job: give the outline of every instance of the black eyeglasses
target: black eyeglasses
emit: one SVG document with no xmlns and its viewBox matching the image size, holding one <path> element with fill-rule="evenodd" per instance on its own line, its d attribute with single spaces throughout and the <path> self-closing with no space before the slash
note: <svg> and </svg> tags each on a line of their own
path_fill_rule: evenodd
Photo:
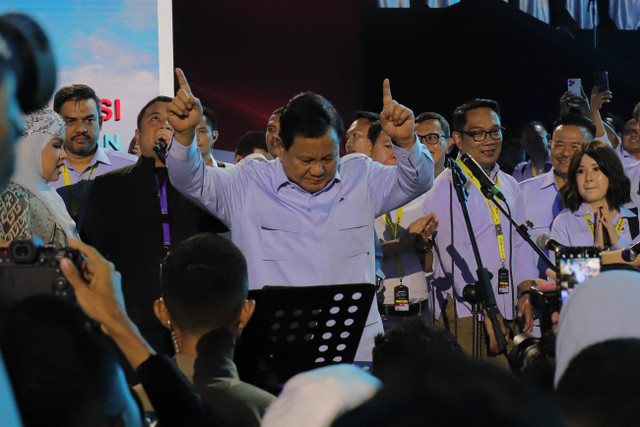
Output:
<svg viewBox="0 0 640 427">
<path fill-rule="evenodd" d="M 438 144 L 441 138 L 447 138 L 446 136 L 437 134 L 438 133 L 431 133 L 429 134 L 421 135 L 419 134 L 417 135 L 422 142 L 432 145 L 434 145 Z"/>
<path fill-rule="evenodd" d="M 503 127 L 499 127 L 498 129 L 494 129 L 490 131 L 478 130 L 480 131 L 462 131 L 461 133 L 465 134 L 473 138 L 474 142 L 482 142 L 486 140 L 487 135 L 490 135 L 494 141 L 501 140 L 503 136 L 502 131 L 506 129 Z"/>
</svg>

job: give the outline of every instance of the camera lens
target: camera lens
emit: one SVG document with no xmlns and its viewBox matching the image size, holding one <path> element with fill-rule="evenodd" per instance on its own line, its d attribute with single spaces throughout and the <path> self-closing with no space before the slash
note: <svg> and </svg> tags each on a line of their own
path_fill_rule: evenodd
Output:
<svg viewBox="0 0 640 427">
<path fill-rule="evenodd" d="M 17 245 L 14 249 L 14 255 L 21 258 L 29 255 L 29 252 L 30 248 L 26 245 Z"/>
</svg>

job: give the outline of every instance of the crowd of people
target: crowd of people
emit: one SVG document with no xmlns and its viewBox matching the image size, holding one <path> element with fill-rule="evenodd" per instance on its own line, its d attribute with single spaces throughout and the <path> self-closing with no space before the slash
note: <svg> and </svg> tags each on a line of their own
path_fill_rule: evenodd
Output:
<svg viewBox="0 0 640 427">
<path fill-rule="evenodd" d="M 141 109 L 128 154 L 100 147 L 100 99 L 91 87 L 78 83 L 58 89 L 51 110 L 40 100 L 28 109 L 16 90 L 25 78 L 0 61 L 0 105 L 0 139 L 0 242 L 32 237 L 42 244 L 75 249 L 86 257 L 80 267 L 63 257 L 58 266 L 74 289 L 74 298 L 40 295 L 13 302 L 0 268 L 0 349 L 7 372 L 0 379 L 4 400 L 0 423 L 79 425 L 223 425 L 227 426 L 362 425 L 627 425 L 637 413 L 635 362 L 640 352 L 640 334 L 634 330 L 640 275 L 631 264 L 604 272 L 576 288 L 554 318 L 554 328 L 541 331 L 533 293 L 554 287 L 555 272 L 510 223 L 523 224 L 533 240 L 545 233 L 560 245 L 600 248 L 604 265 L 621 265 L 621 251 L 639 241 L 640 163 L 640 103 L 621 127 L 601 116 L 601 107 L 612 100 L 612 92 L 595 89 L 590 98 L 561 94 L 557 121 L 548 129 L 536 120 L 523 128 L 520 143 L 509 142 L 521 155 L 501 157 L 505 134 L 497 101 L 471 98 L 454 110 L 448 123 L 448 112 L 414 112 L 393 98 L 389 80 L 383 81 L 381 113 L 358 111 L 345 133 L 341 117 L 329 100 L 313 92 L 299 93 L 270 115 L 264 131 L 250 131 L 238 142 L 233 165 L 215 160 L 212 149 L 219 136 L 216 114 L 201 105 L 180 68 L 176 96 L 156 96 Z M 243 380 L 234 361 L 236 343 L 257 307 L 247 292 L 270 285 L 303 286 L 368 283 L 376 288 L 351 365 L 327 366 L 293 376 L 275 395 Z M 507 357 L 518 332 L 541 336 L 544 344 L 524 356 L 518 347 Z M 488 288 L 480 289 L 480 260 L 488 272 Z M 468 284 L 475 284 L 481 309 L 470 301 Z M 19 136 L 18 104 L 25 114 L 24 132 Z M 491 198 L 485 188 L 487 178 L 495 187 Z M 12 37 L 3 33 L 0 18 L 0 42 Z M 347 155 L 339 157 L 343 138 Z M 464 224 L 468 214 L 472 234 Z"/>
</svg>

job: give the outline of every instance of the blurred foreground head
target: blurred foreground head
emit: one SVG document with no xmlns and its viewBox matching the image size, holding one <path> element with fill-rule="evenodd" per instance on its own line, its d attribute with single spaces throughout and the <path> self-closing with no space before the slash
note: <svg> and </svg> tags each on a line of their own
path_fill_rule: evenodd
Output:
<svg viewBox="0 0 640 427">
<path fill-rule="evenodd" d="M 45 106 L 53 94 L 56 82 L 56 67 L 53 54 L 48 38 L 40 26 L 29 16 L 17 13 L 0 15 L 0 188 L 5 186 L 13 172 L 14 164 L 14 146 L 23 129 L 20 111 L 27 114 Z"/>
<path fill-rule="evenodd" d="M 102 342 L 95 333 L 87 329 L 85 318 L 79 307 L 66 298 L 47 295 L 42 295 L 22 300 L 4 312 L 0 322 L 0 345 L 17 403 L 25 426 L 50 425 L 78 426 L 101 425 L 116 425 L 139 426 L 141 422 L 140 414 L 128 389 L 124 376 L 113 351 Z"/>
</svg>

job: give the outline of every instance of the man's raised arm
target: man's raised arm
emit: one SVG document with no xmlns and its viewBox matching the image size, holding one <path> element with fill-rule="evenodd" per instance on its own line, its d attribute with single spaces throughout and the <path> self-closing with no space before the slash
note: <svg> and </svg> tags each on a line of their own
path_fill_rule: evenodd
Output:
<svg viewBox="0 0 640 427">
<path fill-rule="evenodd" d="M 409 202 L 424 193 L 432 186 L 434 177 L 434 168 L 433 161 L 429 152 L 418 140 L 415 133 L 415 119 L 412 110 L 394 100 L 391 94 L 389 80 L 385 79 L 383 83 L 383 110 L 380 115 L 381 128 L 393 140 L 397 161 L 395 169 L 374 164 L 370 172 L 369 186 L 377 215 L 397 208 Z"/>
<path fill-rule="evenodd" d="M 174 130 L 172 142 L 167 157 L 167 166 L 171 184 L 188 198 L 208 211 L 229 226 L 234 213 L 239 207 L 242 202 L 244 193 L 241 188 L 244 182 L 244 175 L 241 168 L 208 168 L 205 163 L 195 143 L 195 130 L 202 117 L 202 107 L 199 99 L 193 95 L 185 75 L 181 69 L 177 68 L 176 73 L 179 84 L 179 88 L 168 108 L 168 121 Z"/>
</svg>

